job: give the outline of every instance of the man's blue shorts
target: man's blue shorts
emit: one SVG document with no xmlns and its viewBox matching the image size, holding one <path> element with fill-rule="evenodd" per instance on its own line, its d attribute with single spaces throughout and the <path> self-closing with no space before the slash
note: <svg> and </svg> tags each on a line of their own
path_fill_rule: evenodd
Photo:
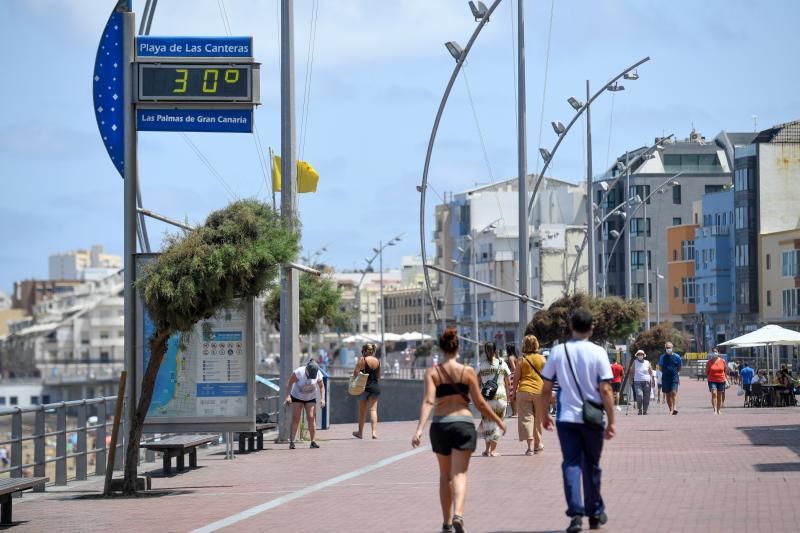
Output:
<svg viewBox="0 0 800 533">
<path fill-rule="evenodd" d="M 677 381 L 673 381 L 671 382 L 663 382 L 661 387 L 663 393 L 668 393 L 677 392 L 678 390 L 679 382 Z"/>
<path fill-rule="evenodd" d="M 708 385 L 709 391 L 714 392 L 715 390 L 718 392 L 725 392 L 726 388 L 726 383 L 724 382 L 708 382 Z"/>
</svg>

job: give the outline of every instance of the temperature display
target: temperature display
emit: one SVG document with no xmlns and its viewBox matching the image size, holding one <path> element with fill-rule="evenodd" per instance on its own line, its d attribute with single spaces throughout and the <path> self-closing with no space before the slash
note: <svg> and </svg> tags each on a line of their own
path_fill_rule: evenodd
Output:
<svg viewBox="0 0 800 533">
<path fill-rule="evenodd" d="M 189 64 L 185 65 L 165 64 L 139 64 L 139 100 L 156 101 L 235 101 L 248 102 L 252 101 L 251 82 L 251 65 L 205 65 Z"/>
</svg>

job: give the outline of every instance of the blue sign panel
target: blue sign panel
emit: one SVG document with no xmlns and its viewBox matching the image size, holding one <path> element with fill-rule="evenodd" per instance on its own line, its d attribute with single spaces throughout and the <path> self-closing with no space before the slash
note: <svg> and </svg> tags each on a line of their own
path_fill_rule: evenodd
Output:
<svg viewBox="0 0 800 533">
<path fill-rule="evenodd" d="M 136 40 L 136 55 L 140 58 L 146 57 L 173 58 L 201 57 L 206 58 L 214 57 L 235 58 L 253 58 L 252 37 L 174 37 L 152 36 L 139 36 Z"/>
<path fill-rule="evenodd" d="M 248 392 L 247 383 L 198 383 L 196 386 L 196 397 L 242 396 L 246 396 Z"/>
<path fill-rule="evenodd" d="M 253 133 L 253 113 L 251 109 L 137 109 L 137 131 L 144 131 L 212 132 L 245 133 Z"/>
<path fill-rule="evenodd" d="M 120 174 L 124 176 L 124 117 L 123 98 L 124 94 L 123 79 L 123 30 L 122 13 L 130 11 L 130 2 L 126 0 L 119 0 L 111 14 L 104 29 L 103 34 L 98 45 L 94 69 L 93 84 L 93 99 L 97 125 L 104 144 L 111 160 Z"/>
</svg>

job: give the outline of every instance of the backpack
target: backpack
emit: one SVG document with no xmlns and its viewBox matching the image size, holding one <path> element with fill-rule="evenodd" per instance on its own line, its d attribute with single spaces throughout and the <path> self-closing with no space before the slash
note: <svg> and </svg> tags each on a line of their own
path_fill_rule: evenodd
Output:
<svg viewBox="0 0 800 533">
<path fill-rule="evenodd" d="M 497 371 L 492 379 L 488 380 L 482 384 L 481 389 L 481 394 L 485 400 L 493 400 L 497 393 L 499 387 L 498 382 L 500 371 L 502 364 L 501 359 L 498 363 Z"/>
</svg>

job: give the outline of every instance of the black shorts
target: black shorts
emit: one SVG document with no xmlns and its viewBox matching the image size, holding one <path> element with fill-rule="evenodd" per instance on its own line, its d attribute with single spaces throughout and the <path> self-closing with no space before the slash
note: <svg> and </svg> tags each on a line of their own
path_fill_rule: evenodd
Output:
<svg viewBox="0 0 800 533">
<path fill-rule="evenodd" d="M 431 424 L 429 433 L 433 451 L 438 454 L 449 456 L 453 449 L 469 451 L 475 451 L 477 444 L 477 432 L 474 423 L 457 421 L 455 422 L 435 422 Z"/>
<path fill-rule="evenodd" d="M 621 382 L 612 383 L 614 382 L 611 383 L 613 393 L 614 392 L 620 392 L 621 388 Z"/>
<path fill-rule="evenodd" d="M 300 404 L 316 403 L 316 398 L 313 398 L 309 400 L 303 400 L 290 395 L 291 401 L 293 403 L 302 403 Z"/>
</svg>

